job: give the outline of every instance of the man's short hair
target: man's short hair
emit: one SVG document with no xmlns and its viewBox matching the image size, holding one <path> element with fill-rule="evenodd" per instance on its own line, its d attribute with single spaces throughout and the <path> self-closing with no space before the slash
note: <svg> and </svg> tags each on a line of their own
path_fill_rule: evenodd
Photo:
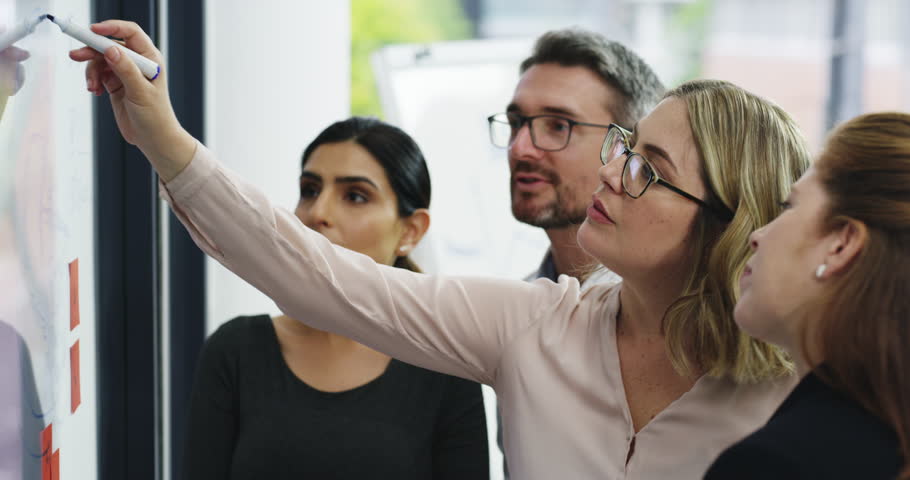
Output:
<svg viewBox="0 0 910 480">
<path fill-rule="evenodd" d="M 618 42 L 612 41 L 599 34 L 577 28 L 550 31 L 542 35 L 536 42 L 532 55 L 523 61 L 519 69 L 522 74 L 534 65 L 552 63 L 567 67 L 581 66 L 587 68 L 596 74 L 609 86 L 615 89 L 620 94 L 617 103 L 606 107 L 614 115 L 615 122 L 626 128 L 630 128 L 662 99 L 665 89 L 661 82 L 651 68 L 636 54 Z"/>
</svg>

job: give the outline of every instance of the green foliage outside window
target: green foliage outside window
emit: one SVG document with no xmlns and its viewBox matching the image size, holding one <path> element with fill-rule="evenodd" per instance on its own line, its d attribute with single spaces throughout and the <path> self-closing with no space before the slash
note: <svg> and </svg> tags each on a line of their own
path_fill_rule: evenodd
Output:
<svg viewBox="0 0 910 480">
<path fill-rule="evenodd" d="M 673 79 L 671 85 L 676 85 L 700 77 L 703 60 L 703 56 L 709 30 L 710 17 L 714 7 L 713 0 L 696 0 L 680 7 L 671 20 L 670 38 L 674 39 L 672 43 L 679 51 L 677 56 L 684 61 L 685 65 L 680 78 Z"/>
<path fill-rule="evenodd" d="M 471 38 L 471 27 L 458 0 L 351 0 L 352 55 L 351 60 L 351 110 L 353 115 L 383 116 L 369 56 L 384 45 L 402 43 L 418 43 Z"/>
</svg>

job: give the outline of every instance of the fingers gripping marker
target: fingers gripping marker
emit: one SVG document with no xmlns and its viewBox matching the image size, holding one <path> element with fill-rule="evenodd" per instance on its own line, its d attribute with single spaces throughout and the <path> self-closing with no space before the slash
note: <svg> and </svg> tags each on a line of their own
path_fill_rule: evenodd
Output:
<svg viewBox="0 0 910 480">
<path fill-rule="evenodd" d="M 62 32 L 70 36 L 92 48 L 102 54 L 112 46 L 118 46 L 122 48 L 122 52 L 126 54 L 137 66 L 146 78 L 153 80 L 159 76 L 161 70 L 159 65 L 153 61 L 129 49 L 110 39 L 90 31 L 67 20 L 56 17 L 48 13 L 46 17 L 60 28 Z"/>
</svg>

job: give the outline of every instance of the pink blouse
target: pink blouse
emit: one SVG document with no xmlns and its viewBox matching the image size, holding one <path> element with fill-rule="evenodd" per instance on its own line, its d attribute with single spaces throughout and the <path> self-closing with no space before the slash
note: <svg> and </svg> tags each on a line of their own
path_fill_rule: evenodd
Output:
<svg viewBox="0 0 910 480">
<path fill-rule="evenodd" d="M 369 257 L 338 247 L 303 225 L 291 212 L 272 206 L 263 194 L 218 164 L 209 150 L 200 144 L 190 165 L 160 191 L 200 247 L 211 256 L 274 300 L 285 313 L 314 327 L 347 336 L 391 356 L 416 365 L 491 385 L 498 394 L 503 421 L 505 449 L 513 479 L 699 479 L 716 456 L 728 446 L 765 423 L 796 382 L 795 378 L 742 386 L 729 380 L 704 377 L 635 435 L 624 391 L 616 345 L 615 322 L 621 285 L 597 284 L 583 290 L 575 279 L 563 275 L 557 284 L 545 279 L 532 282 L 485 278 L 430 276 L 377 264 Z M 633 436 L 636 442 L 633 456 L 626 462 Z"/>
</svg>

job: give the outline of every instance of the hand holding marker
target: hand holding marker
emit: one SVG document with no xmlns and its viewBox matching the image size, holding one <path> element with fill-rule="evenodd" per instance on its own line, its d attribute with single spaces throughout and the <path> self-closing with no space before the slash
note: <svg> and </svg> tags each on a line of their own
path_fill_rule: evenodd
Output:
<svg viewBox="0 0 910 480">
<path fill-rule="evenodd" d="M 88 46 L 69 51 L 69 57 L 74 61 L 86 63 L 85 78 L 87 90 L 95 95 L 102 95 L 106 90 L 119 129 L 124 139 L 141 150 L 158 172 L 160 179 L 166 183 L 176 176 L 191 161 L 198 143 L 178 122 L 169 98 L 166 69 L 163 64 L 164 58 L 147 34 L 134 22 L 110 19 L 92 25 L 91 30 L 96 33 L 123 39 L 126 48 L 109 48 L 102 54 Z M 149 81 L 139 69 L 136 63 L 128 59 L 124 53 L 130 50 L 138 53 L 162 66 L 160 75 L 153 81 Z"/>
<path fill-rule="evenodd" d="M 47 14 L 46 17 L 60 28 L 62 32 L 76 39 L 102 54 L 112 46 L 117 46 L 135 63 L 146 78 L 153 81 L 160 73 L 160 66 L 153 61 L 141 55 L 108 38 L 102 36 L 82 27 L 75 25 L 70 21 L 54 17 L 53 15 Z"/>
</svg>

